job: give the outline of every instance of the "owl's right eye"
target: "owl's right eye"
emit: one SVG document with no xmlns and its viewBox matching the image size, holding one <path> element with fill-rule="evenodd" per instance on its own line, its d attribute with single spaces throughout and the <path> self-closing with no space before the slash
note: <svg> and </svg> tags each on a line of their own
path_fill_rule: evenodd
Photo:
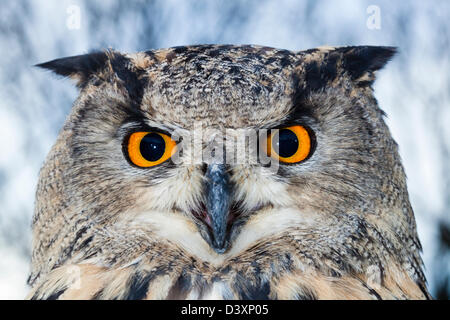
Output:
<svg viewBox="0 0 450 320">
<path fill-rule="evenodd" d="M 176 142 L 167 135 L 159 132 L 135 132 L 130 135 L 127 146 L 128 157 L 133 164 L 140 167 L 151 167 L 162 163 L 170 158 L 176 152 Z"/>
</svg>

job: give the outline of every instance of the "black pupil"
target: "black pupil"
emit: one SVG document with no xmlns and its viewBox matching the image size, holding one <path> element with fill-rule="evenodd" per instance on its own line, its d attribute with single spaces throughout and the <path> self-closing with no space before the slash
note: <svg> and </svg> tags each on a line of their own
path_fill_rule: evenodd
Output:
<svg viewBox="0 0 450 320">
<path fill-rule="evenodd" d="M 275 143 L 277 139 L 274 139 L 273 143 L 273 147 L 280 157 L 287 158 L 293 156 L 297 151 L 299 146 L 299 142 L 297 137 L 295 133 L 288 129 L 281 129 L 278 134 L 278 143 Z"/>
<path fill-rule="evenodd" d="M 148 133 L 141 141 L 140 146 L 140 150 L 141 154 L 146 160 L 151 161 L 156 161 L 160 159 L 164 155 L 165 149 L 165 142 L 162 136 L 156 133 Z"/>
</svg>

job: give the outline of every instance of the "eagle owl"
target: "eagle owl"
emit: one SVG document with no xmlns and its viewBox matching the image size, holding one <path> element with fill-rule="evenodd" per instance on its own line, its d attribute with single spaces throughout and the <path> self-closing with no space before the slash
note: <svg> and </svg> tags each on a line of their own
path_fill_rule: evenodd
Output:
<svg viewBox="0 0 450 320">
<path fill-rule="evenodd" d="M 375 74 L 395 53 L 395 48 L 370 46 L 324 47 L 297 52 L 250 45 L 200 45 L 169 48 L 129 54 L 109 50 L 54 60 L 38 66 L 75 80 L 80 93 L 40 173 L 33 222 L 33 247 L 29 299 L 429 299 L 414 216 L 408 197 L 404 171 L 398 152 L 373 93 Z"/>
</svg>

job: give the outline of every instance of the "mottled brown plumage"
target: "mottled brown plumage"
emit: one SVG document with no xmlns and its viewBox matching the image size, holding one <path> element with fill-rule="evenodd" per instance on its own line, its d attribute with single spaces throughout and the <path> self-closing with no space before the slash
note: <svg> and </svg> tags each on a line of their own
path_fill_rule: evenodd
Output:
<svg viewBox="0 0 450 320">
<path fill-rule="evenodd" d="M 81 92 L 41 171 L 33 223 L 33 248 L 30 299 L 265 299 L 419 299 L 428 298 L 414 216 L 408 198 L 404 171 L 397 150 L 372 92 L 373 75 L 394 55 L 395 50 L 387 47 L 359 47 L 321 48 L 298 52 L 254 46 L 205 45 L 157 50 L 130 54 L 108 51 L 52 61 L 41 66 L 77 80 Z M 276 173 L 257 163 L 227 165 L 227 175 L 230 179 L 233 217 L 222 253 L 214 249 L 212 234 L 196 215 L 205 202 L 205 172 L 210 164 L 168 161 L 155 167 L 145 169 L 132 166 L 124 154 L 124 142 L 131 129 L 155 128 L 164 132 L 191 132 L 196 125 L 226 133 L 227 142 L 242 129 L 270 129 L 293 123 L 305 125 L 312 131 L 315 149 L 307 160 L 295 165 L 281 164 Z M 205 132 L 201 144 L 206 149 L 213 135 Z"/>
</svg>

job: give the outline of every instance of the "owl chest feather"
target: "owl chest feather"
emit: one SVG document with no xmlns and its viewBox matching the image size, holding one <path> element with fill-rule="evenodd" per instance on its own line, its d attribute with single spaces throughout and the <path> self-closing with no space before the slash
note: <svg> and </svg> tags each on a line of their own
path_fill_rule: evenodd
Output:
<svg viewBox="0 0 450 320">
<path fill-rule="evenodd" d="M 209 249 L 208 245 L 189 227 L 180 220 L 178 226 L 175 219 L 171 221 L 169 230 L 163 217 L 154 215 L 150 218 L 134 220 L 141 226 L 144 220 L 155 230 L 159 230 L 156 237 L 159 241 L 146 245 L 141 245 L 149 240 L 146 235 L 136 240 L 127 251 L 121 251 L 122 260 L 113 261 L 105 259 L 106 253 L 88 258 L 88 253 L 82 258 L 72 257 L 73 264 L 67 264 L 52 271 L 40 285 L 36 285 L 29 297 L 39 299 L 47 298 L 70 299 L 393 299 L 422 298 L 426 297 L 415 281 L 398 266 L 395 261 L 388 263 L 390 268 L 382 271 L 377 266 L 363 267 L 361 271 L 349 269 L 348 265 L 356 263 L 352 261 L 343 261 L 339 264 L 321 255 L 315 255 L 297 243 L 293 237 L 279 232 L 274 228 L 264 233 L 263 229 L 253 230 L 251 221 L 243 233 L 242 238 L 237 238 L 241 246 L 232 247 L 228 253 L 220 255 Z M 116 242 L 109 245 L 119 246 L 125 243 Z M 113 234 L 113 239 L 121 239 Z M 266 223 L 271 222 L 268 215 Z M 274 213 L 274 219 L 280 218 Z"/>
<path fill-rule="evenodd" d="M 175 267 L 171 269 L 159 270 L 151 269 L 149 263 L 141 263 L 123 268 L 106 268 L 91 264 L 69 265 L 56 269 L 40 284 L 36 286 L 29 297 L 33 299 L 186 299 L 298 299 L 421 299 L 428 297 L 412 279 L 398 270 L 390 270 L 383 283 L 377 283 L 363 274 L 344 274 L 340 276 L 332 276 L 317 270 L 301 270 L 297 268 L 283 269 L 273 265 L 265 266 L 259 262 L 252 265 L 237 262 L 228 268 L 208 274 L 205 270 L 199 270 L 192 266 Z"/>
</svg>

